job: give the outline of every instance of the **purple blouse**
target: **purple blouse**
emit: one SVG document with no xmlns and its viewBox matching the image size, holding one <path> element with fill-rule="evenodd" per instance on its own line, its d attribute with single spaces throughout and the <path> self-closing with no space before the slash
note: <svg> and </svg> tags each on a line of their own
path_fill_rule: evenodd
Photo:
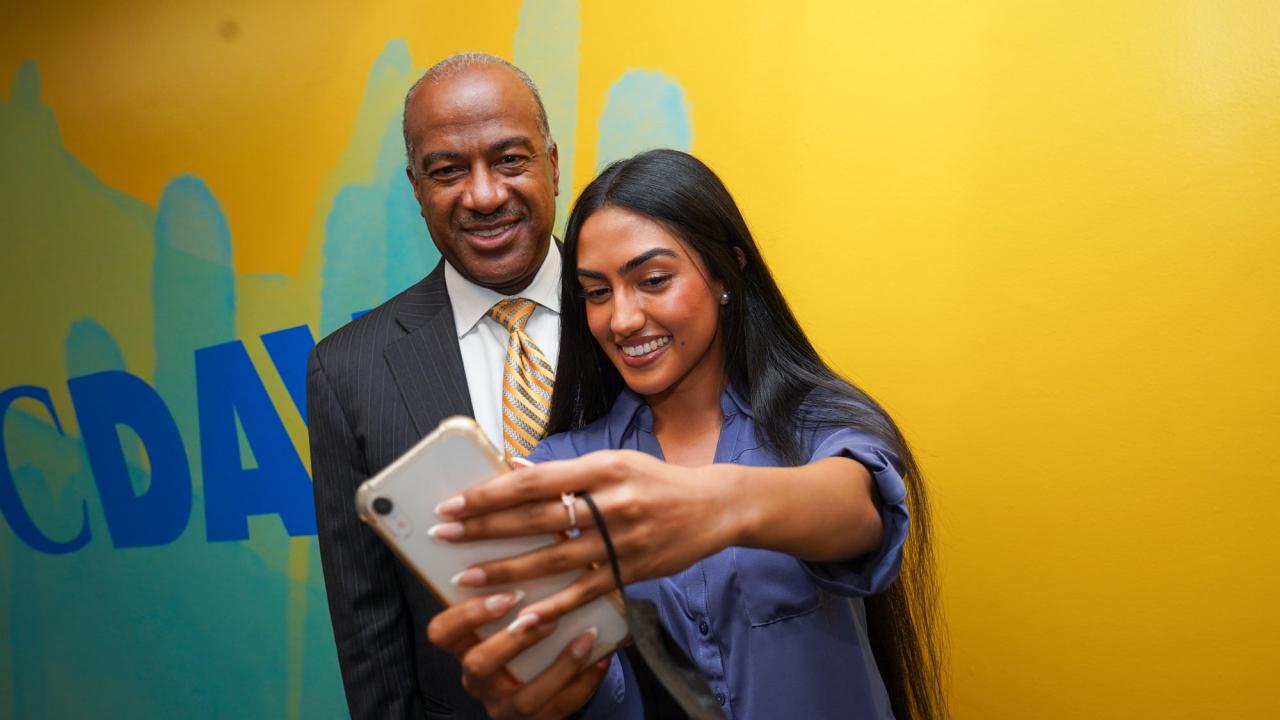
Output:
<svg viewBox="0 0 1280 720">
<path fill-rule="evenodd" d="M 839 455 L 862 463 L 872 475 L 885 534 L 878 551 L 845 563 L 811 563 L 774 551 L 732 547 L 706 558 L 676 575 L 627 585 L 627 594 L 654 601 L 667 630 L 702 671 L 728 718 L 892 718 L 889 700 L 869 645 L 863 597 L 883 591 L 897 578 L 909 523 L 905 489 L 897 458 L 880 439 L 849 429 L 805 430 L 801 446 L 811 462 Z M 606 416 L 584 428 L 546 438 L 528 458 L 534 462 L 573 458 L 602 449 L 631 449 L 662 459 L 650 410 L 639 396 L 624 390 Z M 713 462 L 768 467 L 783 463 L 757 439 L 752 412 L 743 398 L 730 387 L 721 398 L 724 420 Z M 642 704 L 626 656 L 618 654 L 581 718 L 643 718 Z"/>
</svg>

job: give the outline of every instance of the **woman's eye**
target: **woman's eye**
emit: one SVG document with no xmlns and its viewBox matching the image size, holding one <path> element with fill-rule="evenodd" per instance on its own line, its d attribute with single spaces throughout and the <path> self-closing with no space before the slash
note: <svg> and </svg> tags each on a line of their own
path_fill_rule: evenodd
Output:
<svg viewBox="0 0 1280 720">
<path fill-rule="evenodd" d="M 592 288 L 583 288 L 579 290 L 579 296 L 585 299 L 589 302 L 597 302 L 601 301 L 607 297 L 609 293 L 609 288 L 605 287 L 596 287 Z"/>
<path fill-rule="evenodd" d="M 671 280 L 672 276 L 669 274 L 665 274 L 661 275 L 657 275 L 644 278 L 639 285 L 647 289 L 656 289 L 664 286 Z"/>
</svg>

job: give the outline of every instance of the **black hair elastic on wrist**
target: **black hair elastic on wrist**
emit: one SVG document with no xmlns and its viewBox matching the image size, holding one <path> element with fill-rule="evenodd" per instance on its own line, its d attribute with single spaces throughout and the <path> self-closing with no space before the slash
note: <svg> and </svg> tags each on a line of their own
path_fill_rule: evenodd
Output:
<svg viewBox="0 0 1280 720">
<path fill-rule="evenodd" d="M 646 718 L 652 720 L 670 720 L 674 718 L 690 718 L 694 720 L 723 720 L 724 716 L 705 679 L 699 670 L 673 639 L 662 624 L 656 607 L 651 601 L 627 597 L 615 551 L 602 515 L 588 493 L 577 494 L 586 504 L 592 515 L 605 547 L 617 588 L 622 598 L 634 645 L 626 650 L 639 686 Z"/>
</svg>

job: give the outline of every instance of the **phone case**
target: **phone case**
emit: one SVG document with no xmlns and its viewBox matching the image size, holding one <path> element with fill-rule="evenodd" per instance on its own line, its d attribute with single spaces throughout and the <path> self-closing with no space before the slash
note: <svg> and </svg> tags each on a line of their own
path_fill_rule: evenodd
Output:
<svg viewBox="0 0 1280 720">
<path fill-rule="evenodd" d="M 480 628 L 482 638 L 504 628 L 518 613 L 518 609 L 546 597 L 568 585 L 587 569 L 506 585 L 469 589 L 452 584 L 449 580 L 472 564 L 518 555 L 564 539 L 556 534 L 456 543 L 433 539 L 427 530 L 440 521 L 433 510 L 441 501 L 510 470 L 472 418 L 458 416 L 445 419 L 437 429 L 374 477 L 361 485 L 356 496 L 356 510 L 361 517 L 446 605 L 507 590 L 522 589 L 526 597 L 502 620 Z M 521 682 L 529 682 L 547 668 L 573 639 L 595 626 L 599 635 L 586 662 L 595 662 L 622 644 L 628 638 L 628 627 L 621 601 L 616 591 L 562 615 L 554 632 L 513 659 L 506 669 Z"/>
</svg>

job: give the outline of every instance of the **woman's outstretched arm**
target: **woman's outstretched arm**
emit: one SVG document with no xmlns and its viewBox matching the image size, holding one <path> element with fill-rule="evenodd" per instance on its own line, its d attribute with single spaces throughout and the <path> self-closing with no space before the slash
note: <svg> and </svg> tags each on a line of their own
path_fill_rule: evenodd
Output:
<svg viewBox="0 0 1280 720">
<path fill-rule="evenodd" d="M 601 451 L 571 460 L 549 462 L 511 472 L 468 491 L 439 509 L 444 521 L 432 531 L 439 538 L 455 542 L 563 531 L 568 527 L 568 513 L 561 501 L 562 492 L 590 492 L 602 513 L 617 554 L 625 583 L 675 574 L 703 558 L 735 545 L 775 550 L 812 562 L 851 561 L 880 547 L 884 528 L 873 497 L 872 474 L 859 462 L 847 457 L 828 457 L 799 467 L 769 468 L 722 464 L 691 468 L 672 465 L 634 451 Z M 503 584 L 598 565 L 564 591 L 530 607 L 544 617 L 555 617 L 614 588 L 604 544 L 583 501 L 577 501 L 575 515 L 581 533 L 575 538 L 515 557 L 479 564 L 457 578 L 460 584 L 479 587 Z"/>
</svg>

